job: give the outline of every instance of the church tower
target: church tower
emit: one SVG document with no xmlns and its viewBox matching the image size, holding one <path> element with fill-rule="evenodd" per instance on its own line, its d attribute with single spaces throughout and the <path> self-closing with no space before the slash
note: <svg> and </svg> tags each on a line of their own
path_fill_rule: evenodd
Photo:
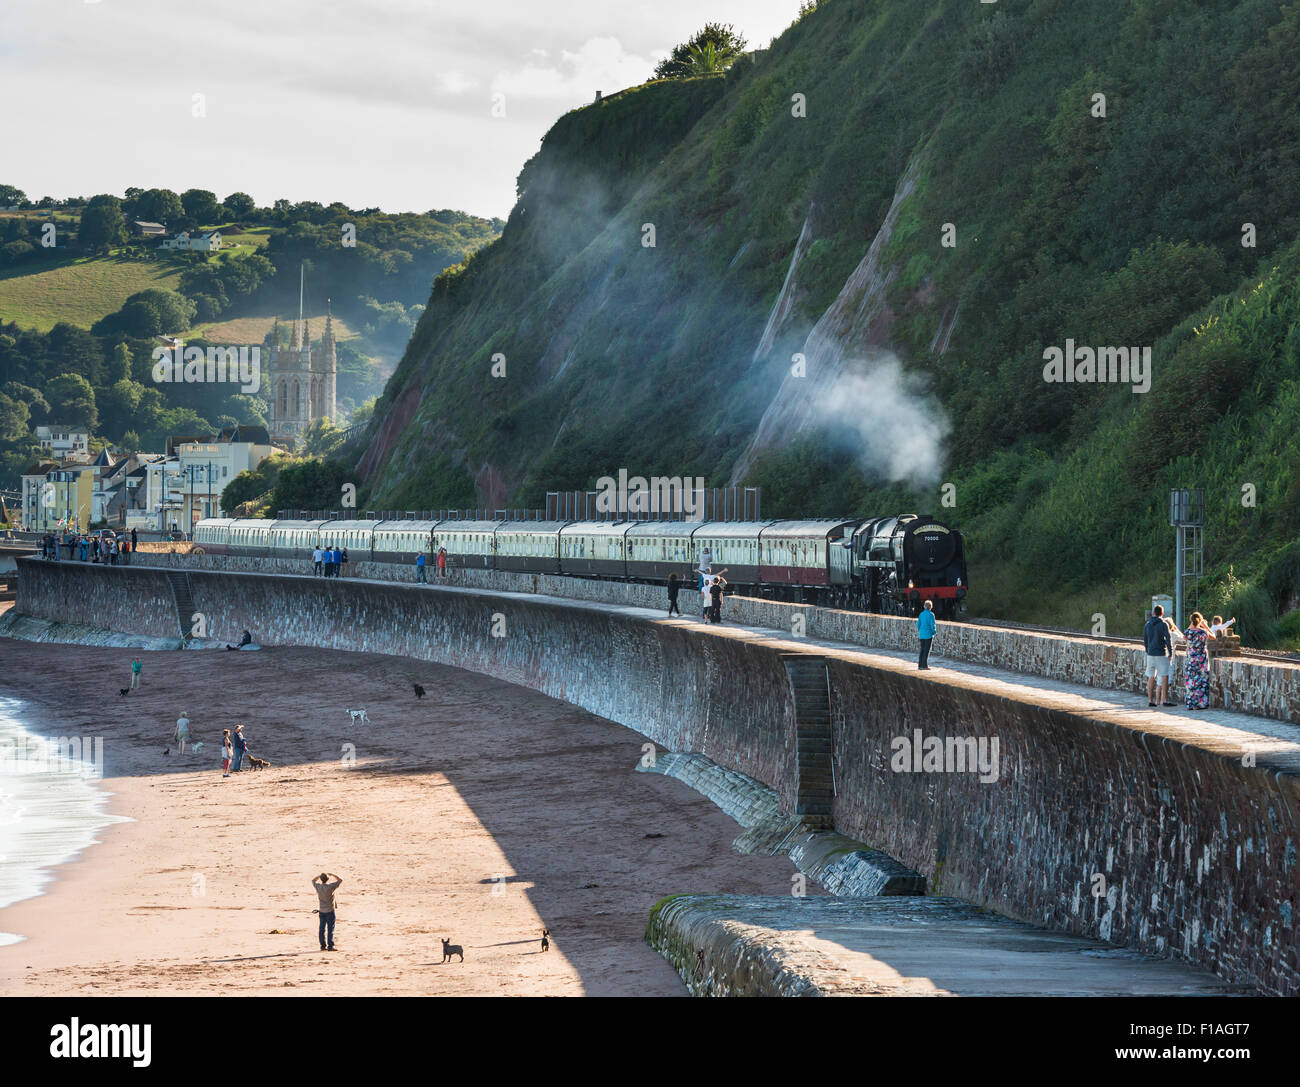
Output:
<svg viewBox="0 0 1300 1087">
<path fill-rule="evenodd" d="M 270 398 L 269 434 L 273 441 L 291 442 L 296 440 L 316 418 L 328 418 L 333 422 L 336 410 L 337 360 L 331 313 L 328 302 L 325 334 L 317 351 L 312 351 L 309 323 L 304 316 L 305 270 L 300 268 L 300 310 L 291 347 L 281 350 L 278 341 L 278 321 L 276 342 L 271 351 L 269 392 Z"/>
</svg>

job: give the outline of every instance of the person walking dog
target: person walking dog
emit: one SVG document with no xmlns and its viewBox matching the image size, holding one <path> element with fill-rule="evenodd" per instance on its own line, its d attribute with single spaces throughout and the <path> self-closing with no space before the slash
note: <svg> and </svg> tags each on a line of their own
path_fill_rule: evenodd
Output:
<svg viewBox="0 0 1300 1087">
<path fill-rule="evenodd" d="M 929 670 L 928 659 L 937 624 L 934 614 L 932 601 L 926 600 L 917 620 L 917 630 L 920 648 L 918 666 L 919 670 Z"/>
</svg>

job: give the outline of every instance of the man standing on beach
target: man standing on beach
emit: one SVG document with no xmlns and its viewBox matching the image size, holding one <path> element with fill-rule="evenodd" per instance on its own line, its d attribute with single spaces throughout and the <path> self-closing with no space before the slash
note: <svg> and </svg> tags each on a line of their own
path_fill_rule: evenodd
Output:
<svg viewBox="0 0 1300 1087">
<path fill-rule="evenodd" d="M 142 667 L 142 662 L 138 659 L 133 659 L 131 663 L 131 674 L 130 689 L 134 690 L 138 688 L 140 680 L 140 675 Z"/>
<path fill-rule="evenodd" d="M 248 745 L 243 733 L 243 725 L 241 724 L 236 726 L 236 728 L 233 739 L 234 753 L 233 762 L 231 768 L 232 773 L 240 771 L 243 757 L 247 750 Z"/>
<path fill-rule="evenodd" d="M 319 903 L 319 940 L 321 950 L 334 951 L 334 932 L 336 917 L 334 897 L 336 889 L 341 885 L 341 878 L 336 875 L 322 872 L 320 876 L 312 880 L 312 884 L 318 895 Z"/>
</svg>

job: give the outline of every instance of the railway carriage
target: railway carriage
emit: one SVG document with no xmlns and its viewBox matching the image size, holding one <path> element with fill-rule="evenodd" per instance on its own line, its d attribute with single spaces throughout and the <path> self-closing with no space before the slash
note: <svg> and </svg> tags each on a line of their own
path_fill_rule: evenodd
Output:
<svg viewBox="0 0 1300 1087">
<path fill-rule="evenodd" d="M 709 522 L 700 525 L 692 534 L 692 550 L 697 565 L 706 548 L 711 554 L 711 569 L 715 572 L 725 571 L 724 578 L 731 587 L 760 585 L 760 535 L 764 527 L 760 522 Z"/>
<path fill-rule="evenodd" d="M 349 563 L 372 560 L 374 533 L 380 522 L 372 520 L 332 520 L 319 530 L 319 535 L 322 547 L 329 543 L 338 548 L 347 550 Z"/>
<path fill-rule="evenodd" d="M 675 573 L 690 581 L 691 571 L 699 563 L 692 542 L 692 533 L 701 526 L 700 522 L 647 521 L 633 523 L 626 533 L 628 560 L 628 576 L 642 580 L 666 582 L 670 574 Z"/>
<path fill-rule="evenodd" d="M 559 547 L 560 532 L 566 523 L 561 521 L 541 522 L 528 522 L 517 521 L 503 523 L 496 533 L 496 568 L 501 570 L 553 574 L 560 574 Z"/>
<path fill-rule="evenodd" d="M 394 520 L 377 522 L 372 532 L 372 561 L 414 565 L 417 555 L 424 552 L 427 561 L 431 556 L 431 542 L 437 521 Z"/>
<path fill-rule="evenodd" d="M 321 538 L 321 528 L 333 522 L 327 520 L 298 521 L 294 520 L 273 521 L 269 527 L 267 545 L 269 554 L 275 557 L 303 560 L 310 563 L 315 549 L 323 545 Z"/>
<path fill-rule="evenodd" d="M 567 524 L 560 531 L 560 560 L 562 573 L 580 576 L 599 576 L 619 578 L 627 576 L 626 535 L 629 529 L 640 522 L 620 521 L 616 522 L 580 522 Z"/>
<path fill-rule="evenodd" d="M 508 522 L 492 520 L 445 520 L 440 522 L 429 522 L 431 537 L 431 552 L 435 554 L 439 547 L 447 548 L 447 569 L 488 569 L 495 568 L 496 532 Z"/>
<path fill-rule="evenodd" d="M 850 561 L 844 560 L 842 542 L 859 522 L 855 520 L 801 520 L 774 522 L 764 527 L 759 534 L 760 556 L 759 577 L 764 585 L 828 590 L 833 586 L 847 590 L 851 582 Z"/>
<path fill-rule="evenodd" d="M 234 519 L 226 518 L 210 518 L 199 521 L 193 532 L 194 543 L 203 548 L 206 553 L 215 554 L 230 554 L 231 529 Z"/>
</svg>

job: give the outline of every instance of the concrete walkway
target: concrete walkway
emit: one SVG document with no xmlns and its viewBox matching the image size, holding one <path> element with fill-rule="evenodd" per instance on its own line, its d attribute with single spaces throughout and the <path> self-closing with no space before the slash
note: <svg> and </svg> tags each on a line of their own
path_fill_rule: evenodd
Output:
<svg viewBox="0 0 1300 1087">
<path fill-rule="evenodd" d="M 816 996 L 1207 996 L 1243 994 L 1205 970 L 997 916 L 954 898 L 889 897 L 854 899 L 706 895 L 678 897 L 658 909 L 647 938 L 674 964 L 694 995 Z"/>
<path fill-rule="evenodd" d="M 769 629 L 728 624 L 712 625 L 691 619 L 668 618 L 649 609 L 621 608 L 624 612 L 667 623 L 697 628 L 711 636 L 753 640 L 791 652 L 814 653 L 899 673 L 910 673 L 920 682 L 937 683 L 984 692 L 1090 718 L 1187 744 L 1237 759 L 1253 755 L 1256 766 L 1280 772 L 1300 773 L 1300 726 L 1222 709 L 1188 710 L 1181 706 L 1162 709 L 1149 707 L 1145 696 L 1122 692 L 1104 692 L 1095 687 L 1058 681 L 970 662 L 944 660 L 940 638 L 930 658 L 930 671 L 924 675 L 917 669 L 916 655 L 893 650 L 859 648 L 844 643 L 793 637 Z"/>
</svg>

